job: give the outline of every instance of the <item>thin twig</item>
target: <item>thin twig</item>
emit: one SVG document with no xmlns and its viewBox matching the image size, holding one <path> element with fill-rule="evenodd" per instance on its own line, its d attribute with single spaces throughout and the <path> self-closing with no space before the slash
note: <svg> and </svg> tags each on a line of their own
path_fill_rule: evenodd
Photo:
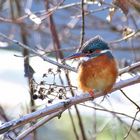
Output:
<svg viewBox="0 0 140 140">
<path fill-rule="evenodd" d="M 50 12 L 46 12 L 46 10 L 36 11 L 37 12 L 33 12 L 31 13 L 36 15 L 41 14 L 40 18 L 41 17 L 44 17 L 44 15 L 48 17 L 49 16 L 55 12 L 57 10 L 59 10 L 72 7 L 75 6 L 77 6 L 81 4 L 81 2 L 71 3 L 72 4 L 62 5 L 62 6 L 60 5 L 64 2 L 62 2 L 52 8 L 49 8 L 48 11 Z M 20 17 L 13 20 L 13 19 L 6 18 L 4 17 L 0 17 L 0 21 L 3 22 L 14 23 L 19 24 L 23 23 L 23 20 L 29 17 L 30 17 L 29 13 L 26 14 Z"/>
<path fill-rule="evenodd" d="M 52 38 L 53 42 L 54 49 L 56 50 L 60 50 L 60 48 L 61 48 L 59 39 L 58 34 L 56 28 L 56 26 L 53 19 L 53 15 L 50 15 L 48 21 L 49 19 L 49 26 Z M 56 52 L 56 58 L 58 61 L 58 58 L 63 59 L 63 53 L 61 51 L 57 51 L 59 52 Z M 46 8 L 48 11 L 49 5 L 49 1 L 46 0 Z"/>
<path fill-rule="evenodd" d="M 64 2 L 60 3 L 52 8 L 49 8 L 48 11 L 50 12 L 46 12 L 46 10 L 37 11 L 30 13 L 36 15 L 40 15 L 39 18 L 41 18 L 43 20 L 47 17 L 53 14 L 56 10 L 60 10 L 73 7 L 76 6 L 82 5 L 81 4 L 81 2 L 77 2 L 69 4 L 64 5 L 60 5 Z M 14 23 L 19 24 L 23 23 L 23 20 L 30 17 L 30 15 L 31 14 L 27 13 L 26 14 L 18 18 L 13 20 L 13 19 L 6 18 L 4 17 L 0 17 L 0 21 L 3 22 Z M 85 15 L 87 15 L 93 13 L 94 13 L 108 9 L 111 7 L 112 7 L 112 5 L 108 5 L 108 7 L 99 8 L 94 10 L 92 10 L 88 12 L 85 13 Z M 81 15 L 77 16 L 79 17 L 83 16 Z M 88 3 L 84 3 L 87 5 L 88 5 Z"/>
<path fill-rule="evenodd" d="M 100 7 L 102 8 L 93 9 L 95 10 L 84 11 L 84 16 L 90 15 L 101 11 L 107 10 L 111 7 Z M 82 14 L 78 14 L 80 15 L 73 16 L 73 18 L 81 18 L 82 16 Z"/>
<path fill-rule="evenodd" d="M 134 117 L 131 116 L 124 113 L 114 111 L 106 109 L 107 108 L 99 108 L 91 106 L 84 104 L 80 103 L 82 104 L 78 104 L 82 106 L 83 106 L 94 109 L 100 111 L 108 112 L 109 113 L 123 116 L 130 118 L 130 119 L 134 119 Z M 140 122 L 140 120 L 135 118 L 135 120 L 138 122 Z"/>
<path fill-rule="evenodd" d="M 134 63 L 129 66 L 126 67 L 119 70 L 119 75 L 123 74 L 124 73 L 129 72 L 139 67 L 140 67 L 140 61 L 135 63 Z"/>
<path fill-rule="evenodd" d="M 135 31 L 137 32 L 133 32 L 126 36 L 122 38 L 117 40 L 111 41 L 108 43 L 111 44 L 118 43 L 124 41 L 137 35 L 140 31 L 140 30 Z"/>
<path fill-rule="evenodd" d="M 77 51 L 78 52 L 79 52 L 83 45 L 84 41 L 85 27 L 85 22 L 84 7 L 84 0 L 81 0 L 81 9 L 82 21 L 81 36 L 80 42 L 80 46 Z M 80 113 L 77 106 L 75 104 L 75 107 L 77 115 L 79 121 L 79 125 L 80 127 L 81 133 L 83 140 L 87 140 L 84 127 L 83 124 L 82 119 L 80 115 Z"/>
<path fill-rule="evenodd" d="M 130 78 L 126 80 L 121 81 L 115 84 L 115 85 L 112 90 L 112 91 L 116 91 L 118 88 L 119 87 L 121 88 L 119 89 L 129 86 L 139 83 L 140 83 L 140 76 L 138 75 L 137 75 L 132 78 Z"/>
<path fill-rule="evenodd" d="M 54 118 L 55 117 L 56 117 L 62 112 L 60 111 L 53 113 L 48 116 L 47 116 L 39 121 L 35 124 L 31 126 L 20 134 L 14 139 L 17 140 L 21 140 L 27 136 L 29 134 L 38 128 L 43 125 L 47 122 Z"/>
<path fill-rule="evenodd" d="M 86 137 L 84 127 L 80 113 L 78 108 L 77 105 L 74 105 L 74 106 L 78 120 L 78 122 L 81 133 L 83 140 L 86 140 Z M 66 78 L 69 86 L 71 86 L 71 81 L 70 80 L 69 73 L 64 74 L 66 75 Z M 70 88 L 70 92 L 73 97 L 74 97 L 74 92 L 72 88 Z"/>
<path fill-rule="evenodd" d="M 50 59 L 46 56 L 43 55 L 39 53 L 34 49 L 33 49 L 30 47 L 16 40 L 12 40 L 11 38 L 7 36 L 2 33 L 0 33 L 0 36 L 4 38 L 5 39 L 6 39 L 11 42 L 20 46 L 20 47 L 28 49 L 28 50 L 33 52 L 35 54 L 41 57 L 43 60 L 53 64 L 61 68 L 67 69 L 74 72 L 77 72 L 77 70 L 72 67 L 68 66 L 69 65 L 64 65 Z M 126 67 L 119 70 L 119 75 L 123 74 L 123 73 L 131 71 L 131 70 L 136 68 L 140 66 L 140 62 L 138 62 L 131 64 L 131 65 Z"/>
<path fill-rule="evenodd" d="M 128 97 L 122 89 L 120 89 L 120 90 L 127 99 L 136 106 L 139 111 L 140 111 L 140 106 L 133 101 L 133 100 Z"/>
<path fill-rule="evenodd" d="M 80 51 L 82 47 L 84 42 L 85 28 L 85 18 L 84 5 L 84 0 L 81 0 L 81 9 L 82 21 L 81 34 L 80 42 L 80 46 L 77 51 L 78 53 Z"/>
<path fill-rule="evenodd" d="M 33 120 L 34 120 L 38 119 L 47 115 L 49 115 L 58 111 L 59 110 L 65 111 L 67 109 L 74 105 L 91 100 L 93 100 L 93 97 L 90 96 L 90 94 L 83 94 L 79 96 L 75 96 L 68 99 L 62 102 L 57 103 L 48 107 L 45 107 L 45 108 L 34 112 L 26 115 L 18 119 L 7 122 L 0 126 L 0 134 L 7 132 L 8 130 L 12 130 L 18 127 L 28 123 L 32 121 Z M 128 80 L 121 81 L 115 84 L 111 92 L 122 88 L 128 86 L 138 83 L 140 80 L 140 76 L 135 76 L 134 78 L 126 79 Z M 99 92 L 95 94 L 94 98 L 98 98 L 99 97 L 104 96 L 104 94 L 103 92 Z"/>
<path fill-rule="evenodd" d="M 67 65 L 64 65 L 52 60 L 53 59 L 50 59 L 46 56 L 43 55 L 38 52 L 36 51 L 38 50 L 35 50 L 28 46 L 16 40 L 13 40 L 11 39 L 7 36 L 0 32 L 0 36 L 4 38 L 5 39 L 6 39 L 11 42 L 15 44 L 20 46 L 20 47 L 28 49 L 30 51 L 31 51 L 38 56 L 40 56 L 43 60 L 53 64 L 61 68 L 67 69 L 73 71 L 73 72 L 77 72 L 78 71 L 73 68 Z"/>
<path fill-rule="evenodd" d="M 60 6 L 64 3 L 65 0 L 63 0 L 55 6 L 51 9 L 50 8 L 46 14 L 46 10 L 45 13 L 41 16 L 43 17 L 40 17 L 42 21 L 44 20 L 54 13 L 59 7 Z"/>
<path fill-rule="evenodd" d="M 136 117 L 139 112 L 139 109 L 135 114 L 134 118 L 132 122 L 132 123 L 128 132 L 124 138 L 124 140 L 127 139 L 127 138 L 129 135 L 131 131 L 135 121 Z"/>
<path fill-rule="evenodd" d="M 68 111 L 71 121 L 74 134 L 75 134 L 76 140 L 79 140 L 79 137 L 75 126 L 76 126 L 74 122 L 72 114 L 69 108 Z"/>
<path fill-rule="evenodd" d="M 129 130 L 127 134 L 124 138 L 124 140 L 128 137 L 131 131 L 133 126 L 136 119 L 136 117 L 140 110 L 140 106 L 133 101 L 133 100 L 128 97 L 122 89 L 120 89 L 120 90 L 126 98 L 136 106 L 138 110 L 135 115 Z"/>
</svg>

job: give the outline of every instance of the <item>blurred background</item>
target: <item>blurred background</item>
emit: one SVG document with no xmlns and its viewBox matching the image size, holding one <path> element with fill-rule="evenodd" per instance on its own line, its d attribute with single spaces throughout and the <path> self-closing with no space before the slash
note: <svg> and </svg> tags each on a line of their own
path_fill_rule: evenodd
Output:
<svg viewBox="0 0 140 140">
<path fill-rule="evenodd" d="M 140 0 L 107 0 L 88 0 L 84 1 L 83 10 L 82 5 L 83 1 L 77 0 L 25 0 L 21 1 L 15 0 L 0 0 L 0 32 L 12 40 L 16 40 L 28 46 L 43 56 L 47 56 L 51 59 L 60 63 L 63 58 L 76 51 L 77 51 L 81 44 L 82 36 L 85 41 L 97 35 L 102 36 L 110 45 L 112 51 L 116 59 L 120 69 L 140 60 L 139 32 L 140 24 Z M 26 114 L 61 101 L 71 96 L 81 94 L 81 91 L 77 90 L 77 86 L 76 73 L 72 72 L 66 72 L 62 69 L 58 69 L 55 65 L 48 63 L 28 49 L 21 46 L 0 36 L 0 117 L 1 123 L 18 118 Z M 25 140 L 51 140 L 55 139 L 60 140 L 119 140 L 125 139 L 130 140 L 139 140 L 139 135 L 140 125 L 139 114 L 136 116 L 137 109 L 135 105 L 126 98 L 119 90 L 103 100 L 103 96 L 91 102 L 84 103 L 73 107 L 63 113 L 60 119 L 56 118 L 48 122 L 26 137 Z M 139 105 L 140 103 L 140 85 L 138 84 L 123 89 L 132 100 Z M 10 137 L 14 138 L 32 124 L 29 124 L 13 131 L 6 135 L 0 135 L 0 138 L 6 140 Z M 139 75 L 139 69 L 120 75 L 117 81 L 124 80 Z M 66 63 L 75 68 L 78 66 L 78 61 L 70 61 Z M 130 135 L 127 135 L 131 127 Z M 84 12 L 84 16 L 82 16 L 82 9 Z M 62 86 L 69 86 L 67 89 Z"/>
</svg>

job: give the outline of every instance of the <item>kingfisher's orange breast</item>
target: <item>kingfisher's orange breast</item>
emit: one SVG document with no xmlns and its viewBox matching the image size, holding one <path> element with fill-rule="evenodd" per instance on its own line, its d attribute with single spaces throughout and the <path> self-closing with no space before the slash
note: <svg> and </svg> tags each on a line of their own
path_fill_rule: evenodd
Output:
<svg viewBox="0 0 140 140">
<path fill-rule="evenodd" d="M 99 90 L 100 90 L 106 93 L 110 91 L 114 84 L 118 75 L 118 71 L 116 63 L 117 62 L 113 59 L 115 58 L 110 58 L 104 54 L 105 55 L 102 55 L 84 62 L 80 65 L 78 72 L 78 82 L 79 88 L 81 88 L 84 92 L 88 92 L 94 90 L 92 89 Z"/>
</svg>

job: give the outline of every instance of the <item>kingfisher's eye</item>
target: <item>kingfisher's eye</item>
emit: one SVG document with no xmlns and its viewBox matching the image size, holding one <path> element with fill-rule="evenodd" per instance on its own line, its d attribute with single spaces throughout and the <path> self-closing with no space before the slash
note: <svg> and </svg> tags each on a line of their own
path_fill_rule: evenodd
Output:
<svg viewBox="0 0 140 140">
<path fill-rule="evenodd" d="M 93 53 L 93 50 L 88 50 L 86 53 L 90 54 Z"/>
<path fill-rule="evenodd" d="M 89 50 L 83 50 L 82 52 L 85 54 L 91 54 L 96 50 L 91 49 Z"/>
</svg>

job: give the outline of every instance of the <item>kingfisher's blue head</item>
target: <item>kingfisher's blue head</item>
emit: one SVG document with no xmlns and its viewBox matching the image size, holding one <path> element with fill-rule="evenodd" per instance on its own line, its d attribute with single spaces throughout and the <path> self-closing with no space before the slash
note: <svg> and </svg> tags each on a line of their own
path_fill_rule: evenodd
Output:
<svg viewBox="0 0 140 140">
<path fill-rule="evenodd" d="M 103 50 L 109 50 L 108 44 L 99 36 L 95 36 L 97 37 L 92 38 L 86 42 L 83 46 L 83 48 L 82 53 L 86 53 L 99 52 Z"/>
<path fill-rule="evenodd" d="M 91 39 L 86 42 L 85 43 L 83 46 L 83 50 L 82 48 L 81 52 L 77 53 L 74 54 L 66 58 L 66 59 L 70 59 L 82 57 L 95 57 L 99 55 L 103 52 L 108 51 L 110 49 L 108 45 L 100 36 L 97 36 Z"/>
</svg>

